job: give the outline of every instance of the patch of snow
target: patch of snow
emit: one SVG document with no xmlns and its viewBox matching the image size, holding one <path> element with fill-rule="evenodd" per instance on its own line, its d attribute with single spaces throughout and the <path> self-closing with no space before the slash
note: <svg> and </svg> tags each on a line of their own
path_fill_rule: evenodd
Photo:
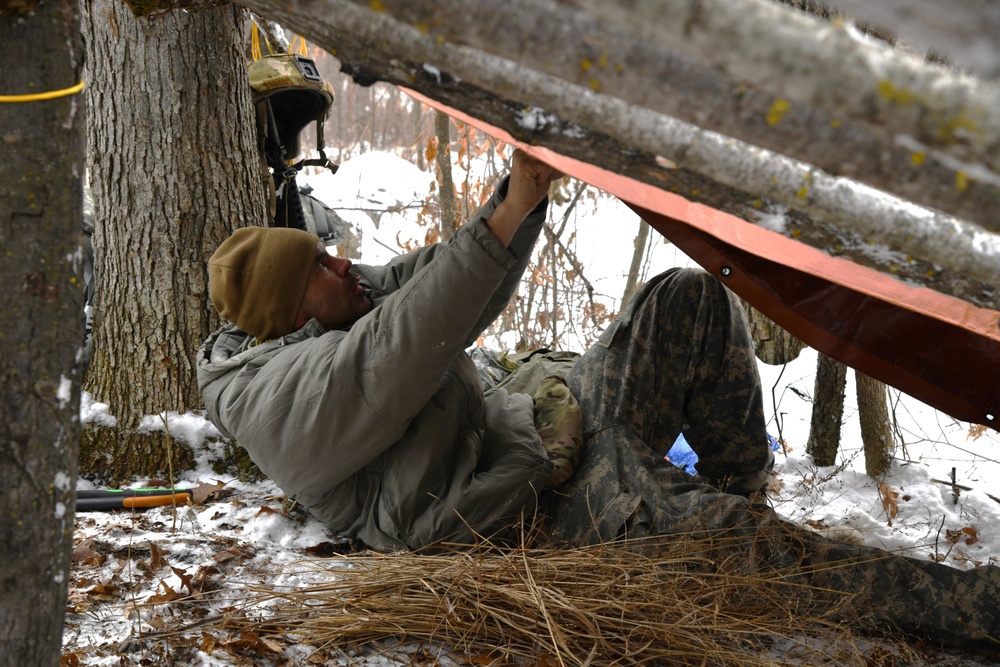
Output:
<svg viewBox="0 0 1000 667">
<path fill-rule="evenodd" d="M 59 403 L 59 409 L 63 409 L 70 400 L 72 395 L 72 381 L 64 376 L 60 375 L 59 383 L 56 392 L 56 397 Z"/>
<path fill-rule="evenodd" d="M 549 124 L 558 122 L 558 118 L 553 115 L 544 113 L 544 110 L 537 107 L 528 107 L 518 111 L 515 117 L 518 124 L 525 129 L 533 131 L 543 129 Z"/>
</svg>

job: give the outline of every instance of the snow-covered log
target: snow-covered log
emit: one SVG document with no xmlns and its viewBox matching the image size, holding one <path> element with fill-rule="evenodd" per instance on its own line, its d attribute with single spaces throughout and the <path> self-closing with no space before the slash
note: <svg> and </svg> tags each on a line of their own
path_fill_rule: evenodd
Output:
<svg viewBox="0 0 1000 667">
<path fill-rule="evenodd" d="M 1000 226 L 994 213 L 1000 203 L 1000 88 L 864 39 L 844 22 L 829 23 L 762 0 L 728 0 L 622 2 L 523 0 L 383 0 L 378 3 L 344 0 L 248 0 L 242 4 L 327 48 L 360 83 L 382 80 L 408 87 L 506 130 L 518 138 L 658 186 L 754 222 L 765 212 L 788 208 L 784 232 L 807 244 L 983 306 L 996 307 L 1000 276 Z"/>
</svg>

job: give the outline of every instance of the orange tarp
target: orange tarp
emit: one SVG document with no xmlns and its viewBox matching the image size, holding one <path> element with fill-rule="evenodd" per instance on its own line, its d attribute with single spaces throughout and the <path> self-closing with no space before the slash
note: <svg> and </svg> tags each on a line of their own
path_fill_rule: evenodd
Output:
<svg viewBox="0 0 1000 667">
<path fill-rule="evenodd" d="M 1000 313 L 924 288 L 912 287 L 888 275 L 826 253 L 720 211 L 542 147 L 524 145 L 504 131 L 408 90 L 409 95 L 501 140 L 520 147 L 559 170 L 621 199 L 650 225 L 754 307 L 813 348 L 963 421 L 986 424 L 1000 431 Z"/>
</svg>

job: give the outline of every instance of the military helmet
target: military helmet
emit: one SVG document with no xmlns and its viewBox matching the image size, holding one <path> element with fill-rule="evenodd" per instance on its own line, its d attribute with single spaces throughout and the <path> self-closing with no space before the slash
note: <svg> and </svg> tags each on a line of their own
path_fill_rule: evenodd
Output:
<svg viewBox="0 0 1000 667">
<path fill-rule="evenodd" d="M 293 159 L 299 152 L 299 134 L 310 122 L 317 121 L 317 137 L 322 143 L 322 125 L 334 101 L 334 92 L 332 86 L 322 78 L 314 61 L 308 58 L 291 54 L 265 56 L 249 64 L 248 71 L 253 94 L 253 101 L 258 110 L 258 128 L 266 139 L 266 143 L 276 142 L 275 145 L 283 147 L 285 159 Z"/>
</svg>

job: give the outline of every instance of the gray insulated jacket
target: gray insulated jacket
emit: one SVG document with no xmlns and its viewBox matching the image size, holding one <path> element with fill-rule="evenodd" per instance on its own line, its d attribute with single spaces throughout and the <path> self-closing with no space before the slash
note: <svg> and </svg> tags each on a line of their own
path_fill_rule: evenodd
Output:
<svg viewBox="0 0 1000 667">
<path fill-rule="evenodd" d="M 326 331 L 314 320 L 284 338 L 252 346 L 252 337 L 231 325 L 214 332 L 198 352 L 198 378 L 208 416 L 223 434 L 243 446 L 261 470 L 338 535 L 358 539 L 377 550 L 417 549 L 441 540 L 466 544 L 512 525 L 523 510 L 530 513 L 552 468 L 534 426 L 532 397 L 497 389 L 484 396 L 476 367 L 464 351 L 495 320 L 513 295 L 545 218 L 545 201 L 530 214 L 507 250 L 484 224 L 506 192 L 506 180 L 482 209 L 446 243 L 437 244 L 394 259 L 385 266 L 354 266 L 375 308 L 347 329 Z"/>
</svg>

